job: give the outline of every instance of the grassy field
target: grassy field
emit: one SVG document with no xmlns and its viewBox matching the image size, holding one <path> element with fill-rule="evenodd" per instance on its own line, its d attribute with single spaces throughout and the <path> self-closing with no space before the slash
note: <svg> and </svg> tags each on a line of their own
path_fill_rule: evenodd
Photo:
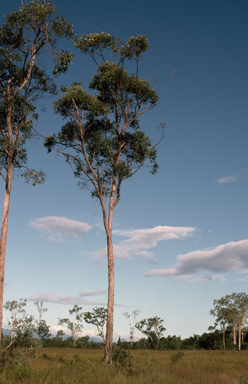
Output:
<svg viewBox="0 0 248 384">
<path fill-rule="evenodd" d="M 107 369 L 102 362 L 103 350 L 63 349 L 53 349 L 43 349 L 39 350 L 38 358 L 31 363 L 23 366 L 17 366 L 11 370 L 6 370 L 0 374 L 0 384 L 25 383 L 36 384 L 40 383 L 53 384 L 59 383 L 62 384 L 90 383 L 99 384 L 123 384 L 127 383 L 134 384 L 145 383 L 188 384 L 248 384 L 248 351 L 183 351 L 184 355 L 180 357 L 180 352 L 174 351 L 134 351 L 130 353 L 134 356 L 134 361 L 131 368 L 115 367 Z"/>
</svg>

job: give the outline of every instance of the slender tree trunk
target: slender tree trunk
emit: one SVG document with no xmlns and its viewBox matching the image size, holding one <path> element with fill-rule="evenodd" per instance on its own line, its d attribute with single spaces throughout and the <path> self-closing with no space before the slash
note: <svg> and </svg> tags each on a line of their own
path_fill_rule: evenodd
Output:
<svg viewBox="0 0 248 384">
<path fill-rule="evenodd" d="M 238 347 L 240 351 L 241 349 L 241 338 L 244 322 L 245 324 L 245 319 L 243 314 L 241 321 L 239 321 L 238 337 Z"/>
<path fill-rule="evenodd" d="M 105 350 L 104 359 L 106 364 L 108 365 L 112 365 L 112 352 L 113 330 L 113 320 L 114 298 L 114 261 L 113 254 L 112 231 L 112 227 L 111 230 L 107 235 L 107 242 L 108 264 L 108 307 L 107 318 L 106 335 Z"/>
<path fill-rule="evenodd" d="M 237 344 L 236 337 L 236 326 L 233 326 L 233 344 L 236 345 Z"/>
<path fill-rule="evenodd" d="M 158 338 L 156 349 L 158 349 L 160 338 Z"/>
<path fill-rule="evenodd" d="M 225 329 L 223 332 L 223 348 L 225 351 Z"/>
<path fill-rule="evenodd" d="M 7 239 L 8 222 L 9 212 L 10 195 L 13 172 L 13 165 L 11 161 L 9 161 L 7 173 L 6 178 L 5 192 L 3 208 L 2 225 L 1 231 L 0 246 L 0 341 L 1 339 L 2 324 L 3 316 L 3 304 L 4 282 L 5 259 L 5 258 Z"/>
<path fill-rule="evenodd" d="M 238 347 L 240 351 L 241 349 L 241 332 L 242 330 L 240 326 L 238 336 Z"/>
</svg>

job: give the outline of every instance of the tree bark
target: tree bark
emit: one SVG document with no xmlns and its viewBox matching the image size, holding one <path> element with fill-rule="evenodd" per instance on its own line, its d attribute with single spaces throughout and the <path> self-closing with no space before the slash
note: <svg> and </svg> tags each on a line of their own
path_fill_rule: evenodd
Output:
<svg viewBox="0 0 248 384">
<path fill-rule="evenodd" d="M 236 337 L 236 326 L 233 326 L 233 342 L 235 346 L 237 344 Z"/>
<path fill-rule="evenodd" d="M 112 229 L 107 235 L 107 242 L 108 264 L 108 307 L 107 318 L 106 335 L 105 350 L 104 359 L 106 364 L 108 365 L 112 365 L 112 352 L 113 330 L 113 320 L 114 298 L 114 263 L 113 252 L 112 233 Z"/>
<path fill-rule="evenodd" d="M 241 334 L 242 328 L 240 325 L 238 335 L 238 349 L 241 350 Z"/>
<path fill-rule="evenodd" d="M 1 231 L 0 246 L 0 341 L 1 339 L 2 324 L 3 316 L 3 304 L 4 284 L 4 278 L 5 262 L 5 258 L 7 239 L 8 222 L 9 212 L 10 195 L 11 187 L 13 172 L 13 165 L 11 161 L 9 161 L 7 173 L 6 178 L 5 192 L 3 208 L 2 225 Z"/>
</svg>

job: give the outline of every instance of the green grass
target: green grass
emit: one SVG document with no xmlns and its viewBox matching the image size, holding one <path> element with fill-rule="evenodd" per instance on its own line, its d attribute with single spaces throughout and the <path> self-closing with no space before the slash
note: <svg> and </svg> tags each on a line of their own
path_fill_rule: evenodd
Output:
<svg viewBox="0 0 248 384">
<path fill-rule="evenodd" d="M 0 375 L 0 384 L 22 384 L 26 383 L 34 384 L 38 383 L 53 384 L 59 383 L 64 384 L 94 383 L 95 384 L 159 384 L 161 383 L 172 384 L 248 384 L 248 351 L 183 351 L 183 354 L 177 351 L 147 351 L 137 350 L 130 353 L 134 356 L 133 368 L 125 367 L 116 367 L 106 368 L 103 363 L 103 350 L 67 349 L 42 349 L 39 351 L 39 356 L 30 364 L 17 366 L 13 369 L 3 371 Z"/>
</svg>

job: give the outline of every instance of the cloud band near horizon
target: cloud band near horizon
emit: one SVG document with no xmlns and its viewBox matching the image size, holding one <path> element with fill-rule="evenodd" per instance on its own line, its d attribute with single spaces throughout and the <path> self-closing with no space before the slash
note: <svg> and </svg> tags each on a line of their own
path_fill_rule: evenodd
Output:
<svg viewBox="0 0 248 384">
<path fill-rule="evenodd" d="M 32 297 L 27 298 L 28 301 L 33 301 L 48 302 L 57 304 L 68 305 L 100 305 L 105 307 L 106 303 L 95 302 L 83 300 L 84 297 L 91 296 L 107 295 L 107 291 L 84 291 L 86 292 L 81 292 L 76 296 L 61 296 L 55 295 L 51 293 L 41 293 L 36 295 Z"/>
</svg>

